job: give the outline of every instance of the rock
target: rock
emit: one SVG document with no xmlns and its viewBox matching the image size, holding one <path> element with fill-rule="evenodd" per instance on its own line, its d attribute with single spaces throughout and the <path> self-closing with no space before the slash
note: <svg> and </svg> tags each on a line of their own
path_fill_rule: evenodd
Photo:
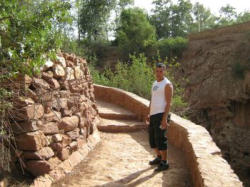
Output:
<svg viewBox="0 0 250 187">
<path fill-rule="evenodd" d="M 81 129 L 77 128 L 72 131 L 70 131 L 66 133 L 72 140 L 75 140 L 79 137 L 80 133 L 79 135 L 80 130 Z"/>
<path fill-rule="evenodd" d="M 27 162 L 26 163 L 26 169 L 34 176 L 38 176 L 43 175 L 50 172 L 53 168 L 53 167 L 48 161 L 42 160 L 31 160 Z"/>
<path fill-rule="evenodd" d="M 70 151 L 73 152 L 77 150 L 78 149 L 78 145 L 77 141 L 74 141 L 70 143 L 69 148 L 70 146 Z"/>
<path fill-rule="evenodd" d="M 60 98 L 69 98 L 70 96 L 70 92 L 66 90 L 62 90 L 60 91 L 59 92 Z"/>
<path fill-rule="evenodd" d="M 46 135 L 51 135 L 55 134 L 59 132 L 58 126 L 56 122 L 49 122 L 40 126 L 39 127 L 40 130 Z"/>
<path fill-rule="evenodd" d="M 79 122 L 79 118 L 77 116 L 73 116 L 71 117 L 64 117 L 59 125 L 59 129 L 63 129 L 66 132 L 71 131 L 78 127 Z"/>
<path fill-rule="evenodd" d="M 41 131 L 35 131 L 37 132 L 32 132 L 23 134 L 16 136 L 15 141 L 16 139 L 17 148 L 21 150 L 36 151 L 42 148 L 48 144 L 46 137 Z"/>
<path fill-rule="evenodd" d="M 83 79 L 84 78 L 84 74 L 81 69 L 80 66 L 76 66 L 75 68 L 74 66 L 75 78 L 78 79 Z"/>
<path fill-rule="evenodd" d="M 69 158 L 70 153 L 69 148 L 63 148 L 62 150 L 58 152 L 58 158 L 62 160 L 63 161 Z"/>
<path fill-rule="evenodd" d="M 69 81 L 69 88 L 72 93 L 79 93 L 83 91 L 84 89 L 84 84 L 81 84 L 83 83 L 79 80 L 74 79 L 74 80 Z"/>
<path fill-rule="evenodd" d="M 47 114 L 44 114 L 43 119 L 48 122 L 52 122 L 51 121 L 55 122 L 59 122 L 61 119 L 61 113 L 56 111 L 52 111 Z"/>
<path fill-rule="evenodd" d="M 59 89 L 60 88 L 60 84 L 59 83 L 56 79 L 52 78 L 50 79 L 47 80 L 47 81 L 52 89 Z"/>
<path fill-rule="evenodd" d="M 75 65 L 73 61 L 67 60 L 66 63 L 68 67 L 74 67 Z"/>
<path fill-rule="evenodd" d="M 54 154 L 53 150 L 49 147 L 45 147 L 35 152 L 29 151 L 24 151 L 22 155 L 22 156 L 24 159 L 33 160 L 41 160 L 48 159 L 54 156 Z"/>
<path fill-rule="evenodd" d="M 12 112 L 14 112 L 13 117 L 18 120 L 36 120 L 42 117 L 44 113 L 44 109 L 42 105 L 40 104 L 33 104 L 35 105 L 30 105 L 22 108 L 20 109 L 16 109 Z"/>
<path fill-rule="evenodd" d="M 57 158 L 59 157 L 53 157 L 48 160 L 48 161 L 52 166 L 53 167 L 55 168 L 56 167 L 63 162 Z"/>
<path fill-rule="evenodd" d="M 63 66 L 62 66 L 58 64 L 57 63 L 54 67 L 54 77 L 56 78 L 60 78 L 65 76 L 66 74 L 64 69 Z"/>
<path fill-rule="evenodd" d="M 52 137 L 53 142 L 57 142 L 55 143 L 60 142 L 63 140 L 63 136 L 60 134 L 56 134 L 52 136 Z"/>
<path fill-rule="evenodd" d="M 67 103 L 68 103 L 66 98 L 57 98 L 53 100 L 52 107 L 54 109 L 57 111 L 60 111 L 62 109 L 67 109 L 68 108 Z"/>
<path fill-rule="evenodd" d="M 62 136 L 62 143 L 63 147 L 64 147 L 68 146 L 71 142 L 71 138 L 68 136 L 64 134 Z"/>
<path fill-rule="evenodd" d="M 52 143 L 51 146 L 51 147 L 54 151 L 54 152 L 58 153 L 58 152 L 62 151 L 63 147 L 62 143 L 58 143 L 60 142 L 56 143 Z"/>
<path fill-rule="evenodd" d="M 64 57 L 56 56 L 56 62 L 58 63 L 65 68 L 66 68 L 66 62 Z"/>
<path fill-rule="evenodd" d="M 84 144 L 85 146 L 86 142 L 87 144 L 86 137 L 81 137 L 83 138 L 78 138 L 77 141 L 77 145 L 78 149 L 83 147 Z"/>
<path fill-rule="evenodd" d="M 39 99 L 35 92 L 30 89 L 26 89 L 25 92 L 25 96 L 28 97 L 32 98 L 36 103 L 37 101 L 38 103 Z"/>
<path fill-rule="evenodd" d="M 62 116 L 64 117 L 68 116 L 72 116 L 73 111 L 68 109 L 63 109 L 62 112 Z"/>
<path fill-rule="evenodd" d="M 22 108 L 20 107 L 25 107 L 25 106 L 34 104 L 34 102 L 32 98 L 23 96 L 20 96 L 16 98 L 13 102 L 13 106 L 15 107 Z"/>
<path fill-rule="evenodd" d="M 37 125 L 37 121 L 28 121 L 26 122 L 13 122 L 11 125 L 12 129 L 15 135 L 16 134 L 20 134 L 28 132 L 33 132 L 38 130 L 39 129 Z"/>
<path fill-rule="evenodd" d="M 50 87 L 48 83 L 42 79 L 38 78 L 35 78 L 34 76 L 32 83 L 32 84 L 35 88 L 46 89 L 50 89 Z"/>
<path fill-rule="evenodd" d="M 43 72 L 42 74 L 42 78 L 47 81 L 53 78 L 53 72 L 51 71 L 47 71 L 49 72 Z"/>
<path fill-rule="evenodd" d="M 43 68 L 44 71 L 48 70 L 48 69 L 53 67 L 54 63 L 49 59 L 47 60 L 46 60 L 44 65 Z"/>
<path fill-rule="evenodd" d="M 69 90 L 69 84 L 67 80 L 61 79 L 63 80 L 59 80 L 59 83 L 61 87 L 61 89 L 65 90 Z"/>
<path fill-rule="evenodd" d="M 70 67 L 67 67 L 66 70 L 66 80 L 74 80 L 75 78 L 74 73 L 74 69 Z"/>
</svg>

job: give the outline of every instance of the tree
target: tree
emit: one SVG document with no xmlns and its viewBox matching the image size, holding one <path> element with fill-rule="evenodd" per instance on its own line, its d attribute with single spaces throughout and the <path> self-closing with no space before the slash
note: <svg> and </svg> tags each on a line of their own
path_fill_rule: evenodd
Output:
<svg viewBox="0 0 250 187">
<path fill-rule="evenodd" d="M 236 13 L 235 8 L 228 4 L 229 5 L 227 5 L 223 7 L 221 7 L 220 12 L 220 17 L 218 19 L 218 25 L 221 25 L 222 26 L 234 24 L 237 17 L 237 11 Z"/>
<path fill-rule="evenodd" d="M 192 33 L 193 32 L 198 32 L 211 28 L 215 25 L 216 17 L 211 13 L 210 9 L 205 8 L 203 5 L 197 2 L 197 3 L 194 4 L 193 9 L 194 21 L 190 29 Z"/>
<path fill-rule="evenodd" d="M 49 1 L 45 0 L 39 0 L 35 1 L 27 0 L 22 1 L 16 0 L 0 1 L 0 21 L 1 25 L 0 30 L 0 60 L 1 78 L 7 78 L 20 73 L 26 73 L 30 74 L 36 72 L 44 62 L 48 55 L 55 54 L 56 50 L 60 47 L 60 24 L 65 23 L 69 21 L 69 14 L 70 4 L 59 0 L 53 0 Z"/>
<path fill-rule="evenodd" d="M 116 0 L 83 0 L 82 5 L 80 17 L 80 30 L 84 38 L 87 38 L 89 41 L 94 40 L 103 39 L 107 39 L 108 31 L 107 27 L 109 26 L 105 23 L 107 23 L 110 16 L 111 9 L 115 9 L 114 8 L 116 4 Z"/>
<path fill-rule="evenodd" d="M 152 3 L 156 6 L 153 10 L 153 14 L 150 19 L 151 20 L 151 24 L 155 26 L 158 39 L 169 37 L 185 36 L 189 30 L 189 26 L 192 22 L 192 18 L 191 13 L 192 9 L 192 5 L 189 0 L 178 0 L 176 4 L 175 4 L 170 0 L 156 0 Z"/>
<path fill-rule="evenodd" d="M 171 12 L 171 8 L 172 1 L 170 0 L 156 0 L 152 2 L 155 6 L 155 7 L 152 12 L 153 12 L 153 14 L 150 19 L 151 24 L 155 26 L 156 30 L 157 38 L 159 39 L 161 38 L 170 36 L 171 30 L 171 24 L 170 20 Z"/>
<path fill-rule="evenodd" d="M 118 46 L 124 51 L 126 56 L 131 53 L 137 53 L 137 54 L 145 51 L 145 49 L 154 43 L 156 37 L 155 36 L 155 29 L 150 23 L 147 14 L 142 11 L 144 10 L 137 8 L 130 8 L 122 11 L 121 15 L 120 26 L 117 30 L 116 35 L 116 39 L 118 43 Z"/>
<path fill-rule="evenodd" d="M 250 21 L 250 11 L 246 11 L 241 13 L 237 16 L 237 21 L 236 19 L 237 23 L 241 23 L 245 22 Z"/>
<path fill-rule="evenodd" d="M 192 5 L 190 1 L 188 0 L 178 0 L 176 4 L 171 6 L 172 11 L 171 22 L 171 36 L 173 37 L 184 36 L 188 33 L 190 24 L 192 23 L 192 18 L 191 14 L 192 10 Z"/>
</svg>

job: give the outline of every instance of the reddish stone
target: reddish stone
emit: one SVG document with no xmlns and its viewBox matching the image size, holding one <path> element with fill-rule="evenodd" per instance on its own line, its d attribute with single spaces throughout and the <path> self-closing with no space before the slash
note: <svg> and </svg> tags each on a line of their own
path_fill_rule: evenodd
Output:
<svg viewBox="0 0 250 187">
<path fill-rule="evenodd" d="M 48 144 L 46 137 L 41 131 L 35 131 L 37 132 L 32 132 L 24 134 L 18 135 L 15 140 L 16 140 L 17 148 L 21 150 L 27 150 L 36 151 L 40 149 Z"/>
<path fill-rule="evenodd" d="M 45 124 L 39 126 L 39 128 L 45 135 L 49 135 L 58 133 L 59 132 L 58 125 L 56 122 L 49 122 Z"/>
<path fill-rule="evenodd" d="M 54 154 L 53 150 L 49 147 L 45 147 L 35 152 L 28 151 L 24 151 L 22 155 L 23 158 L 26 159 L 33 160 L 37 160 L 48 159 L 54 156 Z"/>
<path fill-rule="evenodd" d="M 78 127 L 79 122 L 79 118 L 77 116 L 73 116 L 71 117 L 66 117 L 62 118 L 62 120 L 59 125 L 59 129 L 63 129 L 66 132 L 71 131 Z"/>
<path fill-rule="evenodd" d="M 48 161 L 42 160 L 31 160 L 27 162 L 26 163 L 26 169 L 34 176 L 38 176 L 43 175 L 50 172 L 53 168 L 53 167 Z"/>
<path fill-rule="evenodd" d="M 48 83 L 42 79 L 38 78 L 33 78 L 32 85 L 36 88 L 49 89 L 50 87 Z"/>
<path fill-rule="evenodd" d="M 69 148 L 70 146 L 70 151 L 73 152 L 77 150 L 78 149 L 78 145 L 77 141 L 74 141 L 70 143 Z"/>
<path fill-rule="evenodd" d="M 13 102 L 13 106 L 18 108 L 25 107 L 25 106 L 34 104 L 34 103 L 33 99 L 32 99 L 28 97 L 18 96 L 20 97 L 15 98 L 15 100 Z"/>
<path fill-rule="evenodd" d="M 37 123 L 36 121 L 28 121 L 26 122 L 13 122 L 11 125 L 12 129 L 15 134 L 20 134 L 28 132 L 32 132 L 38 130 Z"/>
<path fill-rule="evenodd" d="M 62 143 L 53 143 L 52 142 L 51 147 L 55 152 L 60 152 L 63 148 L 63 147 Z"/>
<path fill-rule="evenodd" d="M 57 122 L 61 120 L 61 113 L 56 111 L 52 111 L 47 114 L 44 114 L 43 119 L 46 121 L 51 122 L 52 121 Z"/>
<path fill-rule="evenodd" d="M 63 161 L 69 158 L 70 153 L 69 148 L 63 148 L 62 150 L 58 152 L 58 158 L 62 160 Z"/>
<path fill-rule="evenodd" d="M 67 132 L 67 134 L 72 140 L 76 140 L 79 136 L 80 129 L 78 128 L 77 128 L 72 131 Z"/>
<path fill-rule="evenodd" d="M 44 113 L 44 109 L 42 105 L 40 104 L 35 104 L 33 105 L 29 105 L 20 109 L 16 109 L 13 111 L 14 113 L 13 115 L 15 119 L 22 120 L 36 120 L 42 117 Z"/>
<path fill-rule="evenodd" d="M 71 138 L 68 136 L 64 134 L 62 136 L 62 143 L 63 147 L 65 147 L 71 143 Z"/>
</svg>

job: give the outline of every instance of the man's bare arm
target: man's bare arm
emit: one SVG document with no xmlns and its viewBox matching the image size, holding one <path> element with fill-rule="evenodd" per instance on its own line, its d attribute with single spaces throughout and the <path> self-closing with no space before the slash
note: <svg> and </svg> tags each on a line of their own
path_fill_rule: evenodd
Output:
<svg viewBox="0 0 250 187">
<path fill-rule="evenodd" d="M 173 93 L 173 90 L 172 85 L 168 84 L 165 86 L 165 98 L 167 103 L 165 109 L 165 111 L 163 115 L 163 121 L 166 122 L 167 117 L 170 111 L 171 102 Z"/>
</svg>

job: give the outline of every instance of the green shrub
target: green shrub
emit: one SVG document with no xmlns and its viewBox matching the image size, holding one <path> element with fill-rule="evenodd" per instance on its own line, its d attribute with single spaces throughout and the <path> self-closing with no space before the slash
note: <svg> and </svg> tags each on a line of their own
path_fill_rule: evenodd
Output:
<svg viewBox="0 0 250 187">
<path fill-rule="evenodd" d="M 153 81 L 155 80 L 154 69 L 151 64 L 147 63 L 147 59 L 142 53 L 138 56 L 133 56 L 135 55 L 130 56 L 131 62 L 130 64 L 119 62 L 117 64 L 114 72 L 107 68 L 101 73 L 95 69 L 93 65 L 90 66 L 92 77 L 95 83 L 108 86 L 120 88 L 134 93 L 138 95 L 147 99 L 151 99 L 151 89 Z M 163 62 L 168 66 L 168 69 L 172 69 L 171 71 L 169 70 L 166 72 L 166 76 L 170 79 L 174 86 L 174 94 L 172 100 L 172 106 L 171 110 L 174 112 L 178 112 L 184 109 L 187 105 L 183 98 L 183 94 L 184 90 L 175 80 L 173 75 L 174 69 L 180 65 L 174 61 L 167 61 Z"/>
<path fill-rule="evenodd" d="M 160 56 L 163 58 L 168 57 L 170 59 L 174 57 L 181 57 L 182 53 L 187 46 L 188 40 L 185 38 L 181 37 L 177 37 L 175 38 L 169 38 L 163 39 L 158 41 L 158 48 L 160 52 Z"/>
</svg>

